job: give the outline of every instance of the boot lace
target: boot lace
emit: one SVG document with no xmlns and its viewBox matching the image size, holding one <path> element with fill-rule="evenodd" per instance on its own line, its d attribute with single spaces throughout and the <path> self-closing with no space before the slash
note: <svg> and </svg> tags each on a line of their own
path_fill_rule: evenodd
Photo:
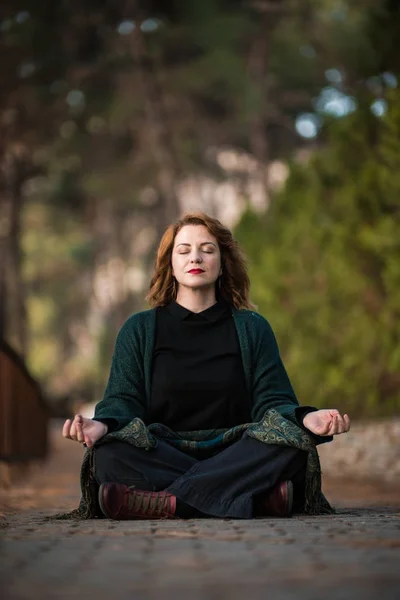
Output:
<svg viewBox="0 0 400 600">
<path fill-rule="evenodd" d="M 171 504 L 171 500 L 172 496 L 166 492 L 154 492 L 143 490 L 136 490 L 129 489 L 124 493 L 128 495 L 128 506 L 134 513 L 152 517 L 162 517 L 172 513 Z"/>
</svg>

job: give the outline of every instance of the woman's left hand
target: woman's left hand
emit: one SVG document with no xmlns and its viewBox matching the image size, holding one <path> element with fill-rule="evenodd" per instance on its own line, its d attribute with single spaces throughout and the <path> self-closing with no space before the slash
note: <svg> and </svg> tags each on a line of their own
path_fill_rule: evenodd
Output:
<svg viewBox="0 0 400 600">
<path fill-rule="evenodd" d="M 306 415 L 303 420 L 303 425 L 313 433 L 320 436 L 329 436 L 348 432 L 350 428 L 350 420 L 347 414 L 341 415 L 337 409 L 322 409 L 317 411 L 311 412 Z"/>
</svg>

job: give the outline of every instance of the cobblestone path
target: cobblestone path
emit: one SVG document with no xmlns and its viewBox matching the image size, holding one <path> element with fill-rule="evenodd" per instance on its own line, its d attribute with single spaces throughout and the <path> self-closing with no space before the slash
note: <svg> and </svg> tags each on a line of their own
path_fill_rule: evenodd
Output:
<svg viewBox="0 0 400 600">
<path fill-rule="evenodd" d="M 396 490 L 382 490 L 372 486 L 325 481 L 324 491 L 339 507 L 336 515 L 312 517 L 299 516 L 287 519 L 215 520 L 120 522 L 106 520 L 49 522 L 45 518 L 48 514 L 76 507 L 79 496 L 77 478 L 82 452 L 81 447 L 54 437 L 51 460 L 33 474 L 29 482 L 0 493 L 0 598 L 9 600 L 89 598 L 120 600 L 130 599 L 245 600 L 268 598 L 290 600 L 336 599 L 393 600 L 400 598 L 400 498 Z"/>
</svg>

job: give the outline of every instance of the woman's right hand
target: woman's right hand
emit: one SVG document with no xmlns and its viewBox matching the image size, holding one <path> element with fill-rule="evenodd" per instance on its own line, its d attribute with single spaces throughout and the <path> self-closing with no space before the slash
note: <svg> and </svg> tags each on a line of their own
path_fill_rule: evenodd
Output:
<svg viewBox="0 0 400 600">
<path fill-rule="evenodd" d="M 86 445 L 90 449 L 94 444 L 97 441 L 107 433 L 108 429 L 107 425 L 89 418 L 85 418 L 81 415 L 77 414 L 73 419 L 67 419 L 64 424 L 62 434 L 64 438 L 70 439 Z"/>
</svg>

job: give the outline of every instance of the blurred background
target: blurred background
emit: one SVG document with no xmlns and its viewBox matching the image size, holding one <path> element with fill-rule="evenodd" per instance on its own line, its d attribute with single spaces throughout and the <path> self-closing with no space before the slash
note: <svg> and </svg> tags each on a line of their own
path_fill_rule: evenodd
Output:
<svg viewBox="0 0 400 600">
<path fill-rule="evenodd" d="M 398 0 L 188 0 L 180 2 L 125 0 L 3 0 L 0 10 L 0 333 L 2 348 L 0 391 L 4 441 L 11 408 L 7 397 L 33 396 L 32 420 L 42 411 L 61 418 L 102 397 L 117 331 L 129 314 L 143 308 L 157 245 L 166 226 L 186 210 L 204 210 L 230 226 L 248 256 L 253 300 L 275 331 L 287 369 L 301 403 L 342 409 L 356 420 L 400 416 L 400 51 L 400 9 Z"/>
</svg>

